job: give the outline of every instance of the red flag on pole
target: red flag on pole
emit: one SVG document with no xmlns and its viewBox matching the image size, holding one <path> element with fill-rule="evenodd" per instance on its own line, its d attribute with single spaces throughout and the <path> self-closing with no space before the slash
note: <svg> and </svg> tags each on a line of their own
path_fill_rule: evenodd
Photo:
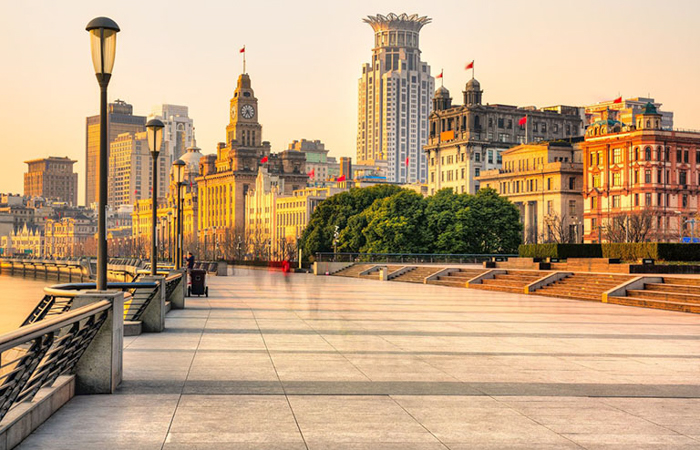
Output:
<svg viewBox="0 0 700 450">
<path fill-rule="evenodd" d="M 525 116 L 521 118 L 518 123 L 520 126 L 525 125 L 527 121 L 527 116 Z"/>
<path fill-rule="evenodd" d="M 265 156 L 261 159 L 260 163 L 263 164 L 267 162 L 268 162 L 268 158 L 269 157 Z"/>
<path fill-rule="evenodd" d="M 465 70 L 473 69 L 474 67 L 474 59 L 473 61 L 467 64 L 465 68 Z"/>
<path fill-rule="evenodd" d="M 409 157 L 406 157 L 405 161 L 405 165 L 408 166 L 409 166 Z"/>
<path fill-rule="evenodd" d="M 612 102 L 615 103 L 622 103 L 622 98 L 621 96 L 617 98 Z"/>
<path fill-rule="evenodd" d="M 245 53 L 245 46 L 244 46 L 238 51 L 241 53 Z"/>
<path fill-rule="evenodd" d="M 444 70 L 443 72 L 442 70 L 440 74 L 435 77 L 439 79 L 442 78 L 443 78 L 443 74 Z"/>
<path fill-rule="evenodd" d="M 343 176 L 339 176 L 336 181 L 340 182 L 341 181 L 345 181 L 346 179 L 345 175 L 341 175 Z"/>
<path fill-rule="evenodd" d="M 308 177 L 313 178 L 315 175 L 315 169 L 312 169 L 311 171 L 307 173 Z"/>
</svg>

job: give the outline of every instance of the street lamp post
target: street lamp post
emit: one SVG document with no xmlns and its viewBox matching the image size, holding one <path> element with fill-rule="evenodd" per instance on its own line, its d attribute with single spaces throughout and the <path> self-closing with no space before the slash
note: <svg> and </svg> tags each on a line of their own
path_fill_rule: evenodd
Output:
<svg viewBox="0 0 700 450">
<path fill-rule="evenodd" d="M 157 119 L 151 119 L 146 123 L 148 142 L 152 157 L 152 235 L 151 258 L 151 275 L 154 276 L 157 274 L 157 237 L 156 233 L 157 209 L 157 195 L 158 183 L 157 179 L 158 171 L 158 158 L 162 142 L 164 123 Z"/>
<path fill-rule="evenodd" d="M 182 252 L 182 219 L 181 188 L 185 171 L 186 163 L 180 159 L 174 162 L 176 183 L 177 195 L 176 224 L 176 242 L 175 244 L 176 248 L 174 265 L 175 263 L 175 269 L 179 269 L 181 265 L 183 257 Z"/>
<path fill-rule="evenodd" d="M 96 286 L 98 290 L 107 290 L 107 265 L 108 253 L 106 235 L 107 178 L 108 174 L 108 142 L 107 89 L 111 76 L 116 53 L 116 35 L 120 30 L 115 21 L 105 17 L 99 17 L 90 21 L 86 27 L 90 35 L 92 61 L 100 89 L 101 96 L 100 119 L 100 142 L 98 184 L 98 242 L 97 281 Z"/>
</svg>

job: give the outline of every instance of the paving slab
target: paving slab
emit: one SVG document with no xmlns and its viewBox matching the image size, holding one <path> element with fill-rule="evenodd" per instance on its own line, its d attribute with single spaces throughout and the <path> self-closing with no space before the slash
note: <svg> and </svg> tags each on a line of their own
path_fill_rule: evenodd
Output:
<svg viewBox="0 0 700 450">
<path fill-rule="evenodd" d="M 700 377 L 700 316 L 680 313 L 536 296 L 405 283 L 386 283 L 357 279 L 236 269 L 234 277 L 209 277 L 210 298 L 188 298 L 187 309 L 168 313 L 165 332 L 125 338 L 124 380 L 115 395 L 76 397 L 21 444 L 20 449 L 222 449 L 261 450 L 606 449 L 700 449 Z"/>
</svg>

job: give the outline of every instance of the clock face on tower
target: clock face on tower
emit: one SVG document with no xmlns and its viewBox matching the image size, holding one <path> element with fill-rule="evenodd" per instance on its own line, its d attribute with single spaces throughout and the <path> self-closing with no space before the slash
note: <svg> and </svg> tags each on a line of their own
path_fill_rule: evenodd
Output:
<svg viewBox="0 0 700 450">
<path fill-rule="evenodd" d="M 250 105 L 246 104 L 241 107 L 241 111 L 240 113 L 242 117 L 246 119 L 250 119 L 254 117 L 255 111 L 254 107 Z"/>
<path fill-rule="evenodd" d="M 235 120 L 236 112 L 236 106 L 233 106 L 230 111 L 232 121 L 234 118 Z"/>
</svg>

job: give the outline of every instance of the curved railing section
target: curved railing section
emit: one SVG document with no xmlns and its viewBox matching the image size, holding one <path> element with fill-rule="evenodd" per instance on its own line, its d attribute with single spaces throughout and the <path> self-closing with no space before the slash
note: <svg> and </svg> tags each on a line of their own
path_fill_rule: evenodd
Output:
<svg viewBox="0 0 700 450">
<path fill-rule="evenodd" d="M 79 360 L 105 321 L 112 306 L 109 300 L 103 300 L 53 317 L 46 317 L 42 320 L 22 327 L 12 332 L 0 336 L 0 422 L 8 411 L 20 403 L 31 401 L 42 387 L 51 386 L 60 375 L 73 373 Z"/>
</svg>

